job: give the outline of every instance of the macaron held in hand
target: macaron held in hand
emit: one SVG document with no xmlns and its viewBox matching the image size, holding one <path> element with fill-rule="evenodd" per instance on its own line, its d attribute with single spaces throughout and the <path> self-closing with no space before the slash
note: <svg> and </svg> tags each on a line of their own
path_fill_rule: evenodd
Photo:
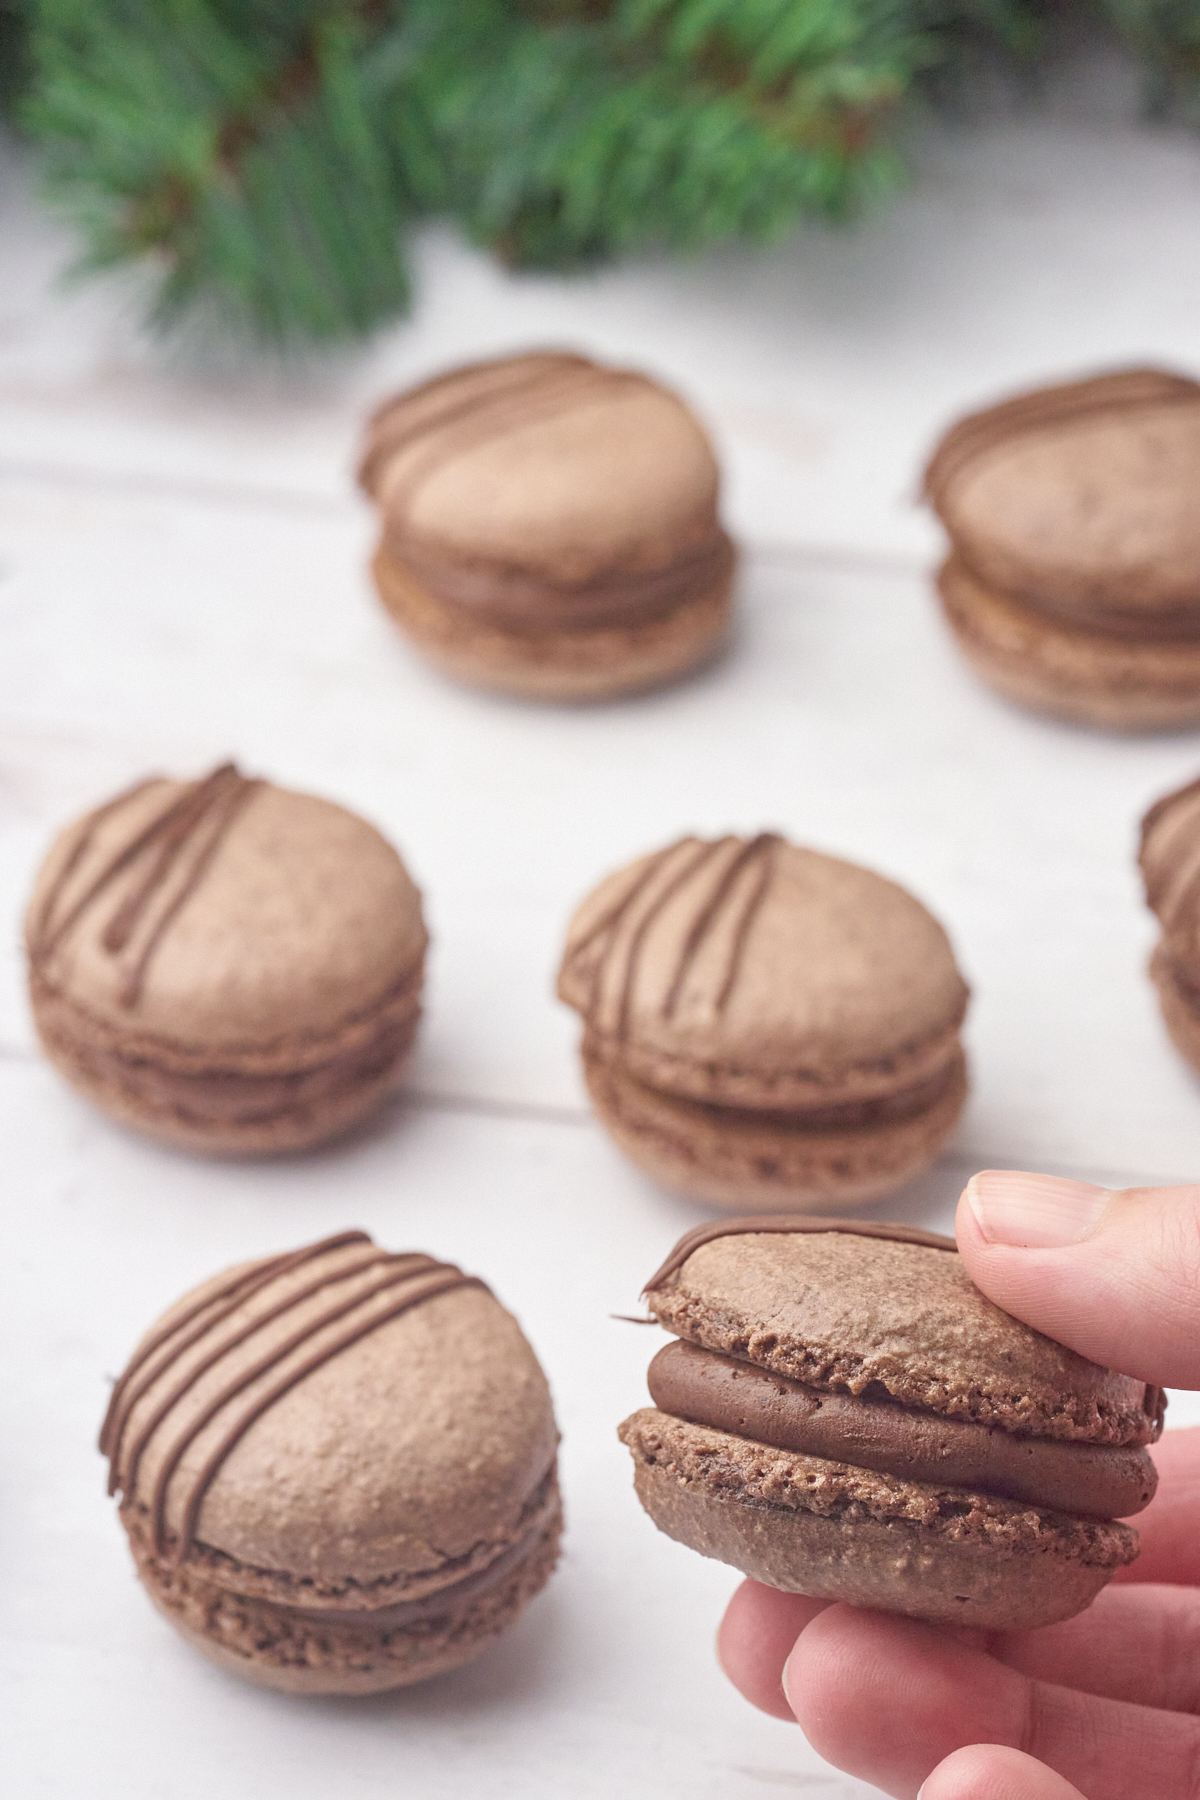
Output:
<svg viewBox="0 0 1200 1800">
<path fill-rule="evenodd" d="M 1075 722 L 1128 732 L 1177 728 L 1200 723 L 1200 519 L 1193 499 L 1200 474 L 1200 383 L 1149 367 L 1132 369 L 1027 393 L 959 421 L 936 448 L 925 474 L 925 494 L 950 535 L 951 551 L 937 578 L 944 613 L 964 653 L 985 682 L 1021 705 Z"/>
<path fill-rule="evenodd" d="M 727 632 L 735 558 L 718 516 L 719 469 L 700 423 L 677 395 L 640 373 L 602 366 L 576 354 L 535 352 L 455 369 L 387 401 L 370 421 L 358 478 L 381 516 L 381 542 L 372 568 L 383 603 L 419 651 L 445 672 L 472 685 L 542 700 L 587 701 L 654 686 L 679 676 L 714 653 Z"/>
<path fill-rule="evenodd" d="M 210 1659 L 260 1684 L 303 1693 L 367 1693 L 416 1682 L 473 1660 L 510 1626 L 552 1573 L 561 1529 L 556 1430 L 546 1378 L 519 1327 L 482 1281 L 430 1256 L 382 1252 L 363 1231 L 347 1231 L 305 1248 L 227 1270 L 180 1299 L 146 1335 L 114 1389 L 100 1440 L 140 1578 L 158 1610 Z"/>
<path fill-rule="evenodd" d="M 170 1144 L 200 1152 L 256 1154 L 302 1149 L 332 1138 L 361 1121 L 395 1087 L 417 1031 L 426 940 L 419 894 L 394 849 L 364 820 L 331 802 L 244 777 L 229 763 L 198 782 L 150 777 L 68 827 L 52 847 L 35 883 L 26 919 L 30 996 L 38 1033 L 49 1058 L 76 1088 L 122 1123 Z"/>
<path fill-rule="evenodd" d="M 889 1192 L 930 1162 L 953 1129 L 967 1092 L 966 1065 L 958 1033 L 969 997 L 944 930 L 912 894 L 873 872 L 763 833 L 753 838 L 684 839 L 608 877 L 581 903 L 569 925 L 557 991 L 583 1018 L 582 1062 L 594 1106 L 621 1149 L 665 1186 L 727 1207 L 812 1209 L 857 1203 Z"/>
<path fill-rule="evenodd" d="M 1027 1630 L 1073 1616 L 1136 1554 L 1136 1533 L 1115 1519 L 1140 1511 L 1153 1497 L 1157 1475 L 1145 1448 L 1162 1432 L 1162 1390 L 1100 1367 L 1008 1316 L 972 1286 L 952 1241 L 905 1226 L 768 1216 L 702 1226 L 683 1238 L 645 1290 L 651 1312 L 680 1340 L 654 1358 L 649 1381 L 655 1405 L 627 1418 L 619 1432 L 634 1457 L 636 1492 L 653 1520 L 667 1535 L 778 1589 L 953 1625 Z"/>
</svg>

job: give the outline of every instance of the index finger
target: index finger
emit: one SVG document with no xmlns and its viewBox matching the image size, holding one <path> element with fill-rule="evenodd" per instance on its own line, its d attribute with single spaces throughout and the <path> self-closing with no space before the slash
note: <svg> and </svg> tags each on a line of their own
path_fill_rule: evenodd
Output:
<svg viewBox="0 0 1200 1800">
<path fill-rule="evenodd" d="M 1151 1452 L 1160 1477 L 1157 1493 L 1148 1506 L 1130 1522 L 1139 1533 L 1140 1555 L 1134 1563 L 1115 1572 L 1114 1581 L 1200 1586 L 1200 1532 L 1196 1531 L 1200 1513 L 1200 1427 L 1168 1431 Z"/>
</svg>

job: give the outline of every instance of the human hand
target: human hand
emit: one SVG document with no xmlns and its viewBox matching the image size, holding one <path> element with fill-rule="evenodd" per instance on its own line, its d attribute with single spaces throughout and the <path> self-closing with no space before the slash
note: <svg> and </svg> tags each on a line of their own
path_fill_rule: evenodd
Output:
<svg viewBox="0 0 1200 1800">
<path fill-rule="evenodd" d="M 717 1638 L 722 1667 L 746 1698 L 776 1717 L 798 1720 L 813 1746 L 833 1764 L 905 1800 L 1190 1800 L 1200 1791 L 1200 1428 L 1169 1432 L 1152 1451 L 1161 1476 L 1156 1498 L 1136 1519 L 1142 1553 L 1079 1617 L 1028 1634 L 956 1630 L 783 1593 L 748 1580 L 735 1592 Z M 1046 1176 L 989 1171 L 972 1179 L 959 1202 L 956 1238 L 968 1270 L 978 1287 L 1009 1313 L 1098 1362 L 1153 1384 L 1200 1389 L 1200 1186 L 1114 1192 Z"/>
</svg>

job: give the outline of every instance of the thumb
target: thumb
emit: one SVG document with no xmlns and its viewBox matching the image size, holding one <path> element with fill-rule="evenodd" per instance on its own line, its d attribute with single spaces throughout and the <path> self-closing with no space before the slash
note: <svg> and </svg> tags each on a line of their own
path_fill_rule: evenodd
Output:
<svg viewBox="0 0 1200 1800">
<path fill-rule="evenodd" d="M 1015 1749 L 996 1745 L 976 1745 L 957 1750 L 939 1764 L 920 1789 L 917 1800 L 1084 1800 L 1079 1790 L 1045 1765 Z"/>
<path fill-rule="evenodd" d="M 1026 1172 L 986 1171 L 972 1178 L 960 1199 L 956 1223 L 958 1247 L 974 1283 L 1005 1311 L 1096 1362 L 1151 1384 L 1200 1389 L 1200 1186 L 1108 1190 L 1077 1181 Z"/>
</svg>

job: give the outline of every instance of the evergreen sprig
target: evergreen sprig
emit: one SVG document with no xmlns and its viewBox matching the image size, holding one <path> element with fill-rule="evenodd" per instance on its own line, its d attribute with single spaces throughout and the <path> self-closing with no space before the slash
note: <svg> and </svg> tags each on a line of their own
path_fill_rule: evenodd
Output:
<svg viewBox="0 0 1200 1800">
<path fill-rule="evenodd" d="M 561 269 L 647 244 L 693 247 L 734 235 L 776 239 L 804 216 L 845 217 L 872 203 L 901 177 L 891 127 L 914 84 L 980 35 L 1027 54 L 1050 0 L 0 0 L 0 28 L 24 4 L 29 72 L 20 117 L 39 145 L 49 190 L 82 226 L 87 268 L 143 260 L 158 268 L 154 316 L 163 325 L 216 304 L 237 328 L 278 343 L 328 341 L 365 334 L 407 305 L 404 228 L 419 216 L 448 215 L 511 263 Z M 1200 88 L 1200 7 L 1195 0 L 1101 0 L 1173 92 Z"/>
</svg>

